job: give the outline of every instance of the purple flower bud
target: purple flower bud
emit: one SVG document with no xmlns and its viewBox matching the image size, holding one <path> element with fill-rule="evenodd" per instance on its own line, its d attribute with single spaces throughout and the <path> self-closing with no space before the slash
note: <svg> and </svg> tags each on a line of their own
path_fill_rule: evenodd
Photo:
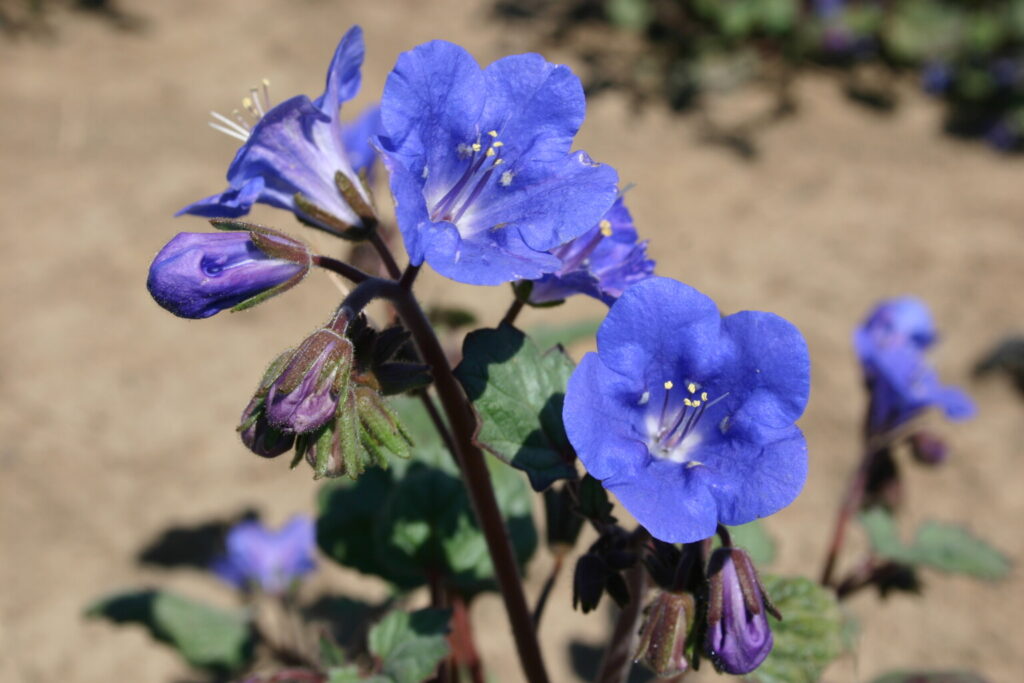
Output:
<svg viewBox="0 0 1024 683">
<path fill-rule="evenodd" d="M 732 548 L 720 548 L 712 554 L 708 568 L 709 588 L 705 650 L 720 671 L 736 675 L 746 674 L 756 669 L 771 652 L 773 639 L 767 616 L 769 610 L 778 616 L 766 598 L 752 562 L 744 550 Z"/>
<path fill-rule="evenodd" d="M 353 359 L 353 347 L 350 341 L 333 329 L 323 328 L 315 332 L 300 345 L 275 381 L 270 386 L 266 398 L 266 414 L 270 425 L 279 429 L 297 434 L 310 432 L 326 424 L 334 415 L 340 397 L 347 390 Z"/>
<path fill-rule="evenodd" d="M 687 636 L 694 620 L 695 602 L 692 594 L 679 592 L 660 592 L 647 609 L 646 617 L 641 631 L 640 642 L 633 660 L 642 662 L 660 677 L 676 676 L 687 671 L 689 667 L 685 654 Z"/>
<path fill-rule="evenodd" d="M 243 442 L 252 452 L 263 457 L 272 458 L 283 454 L 292 448 L 295 438 L 294 434 L 286 433 L 279 430 L 270 425 L 266 417 L 264 407 L 264 399 L 260 397 L 253 397 L 243 414 L 238 430 Z"/>
<path fill-rule="evenodd" d="M 244 232 L 222 233 L 179 233 L 156 256 L 150 268 L 147 286 L 154 299 L 164 308 L 177 316 L 196 319 L 205 318 L 263 295 L 268 296 L 275 294 L 298 282 L 310 268 L 308 255 L 305 263 L 270 257 L 253 239 L 265 242 L 275 239 L 266 233 L 254 237 Z M 278 242 L 288 239 L 278 235 Z"/>
<path fill-rule="evenodd" d="M 910 443 L 914 459 L 921 464 L 935 466 L 944 463 L 948 456 L 948 448 L 945 442 L 938 436 L 933 433 L 925 431 L 919 431 L 910 436 Z"/>
<path fill-rule="evenodd" d="M 243 521 L 229 531 L 226 541 L 226 553 L 215 561 L 210 569 L 222 579 L 242 589 L 255 586 L 270 594 L 282 594 L 302 576 L 315 568 L 314 556 L 315 530 L 313 522 L 307 517 L 299 515 L 294 517 L 278 531 L 269 530 L 257 521 Z"/>
</svg>

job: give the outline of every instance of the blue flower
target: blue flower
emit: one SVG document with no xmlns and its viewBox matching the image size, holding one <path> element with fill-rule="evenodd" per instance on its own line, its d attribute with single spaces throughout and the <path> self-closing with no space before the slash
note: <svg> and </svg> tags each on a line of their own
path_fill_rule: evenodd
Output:
<svg viewBox="0 0 1024 683">
<path fill-rule="evenodd" d="M 255 303 L 292 286 L 302 279 L 310 267 L 309 255 L 300 244 L 281 236 L 264 233 L 252 235 L 245 232 L 220 233 L 179 233 L 156 255 L 150 267 L 147 284 L 150 293 L 161 306 L 177 316 L 196 319 L 209 317 L 223 310 L 249 302 Z M 273 257 L 268 250 L 291 254 L 305 262 Z"/>
<path fill-rule="evenodd" d="M 597 224 L 578 238 L 553 250 L 552 254 L 559 258 L 563 264 L 558 270 L 535 281 L 530 294 L 530 302 L 536 304 L 564 299 L 573 294 L 580 293 L 599 299 L 610 306 L 628 286 L 653 275 L 655 262 L 646 257 L 646 242 L 640 242 L 630 213 L 620 198 Z"/>
<path fill-rule="evenodd" d="M 569 380 L 563 413 L 567 435 L 588 472 L 602 483 L 653 536 L 667 542 L 693 542 L 713 535 L 718 524 L 738 525 L 772 514 L 790 503 L 800 492 L 807 474 L 806 442 L 795 422 L 803 412 L 809 392 L 809 360 L 804 339 L 793 325 L 774 314 L 748 311 L 722 317 L 712 300 L 687 285 L 665 278 L 653 277 L 632 285 L 611 308 L 597 335 L 598 353 L 587 353 Z"/>
<path fill-rule="evenodd" d="M 257 587 L 266 593 L 278 595 L 287 591 L 300 578 L 314 569 L 315 528 L 312 519 L 300 515 L 294 517 L 278 531 L 267 529 L 258 521 L 242 521 L 229 531 L 226 541 L 226 553 L 212 564 L 211 569 L 222 579 L 242 590 Z"/>
<path fill-rule="evenodd" d="M 482 70 L 464 48 L 436 40 L 402 54 L 387 80 L 381 105 L 383 135 L 378 140 L 397 206 L 397 218 L 412 264 L 427 262 L 443 276 L 466 283 L 492 285 L 518 279 L 535 279 L 560 267 L 561 262 L 549 251 L 583 234 L 598 222 L 615 200 L 617 175 L 613 168 L 593 162 L 583 151 L 570 153 L 571 142 L 584 118 L 585 102 L 580 80 L 566 67 L 552 64 L 535 54 L 509 56 Z"/>
<path fill-rule="evenodd" d="M 932 61 L 925 65 L 921 73 L 921 83 L 923 88 L 928 94 L 939 95 L 946 93 L 950 87 L 953 81 L 954 73 L 949 64 L 941 61 Z"/>
<path fill-rule="evenodd" d="M 778 614 L 768 601 L 753 564 L 746 552 L 741 549 L 719 548 L 712 555 L 708 564 L 709 585 L 705 650 L 718 670 L 735 675 L 743 675 L 752 672 L 767 658 L 773 646 L 773 637 L 767 617 L 770 610 L 778 618 Z"/>
<path fill-rule="evenodd" d="M 905 296 L 881 302 L 854 333 L 854 345 L 862 366 L 871 397 L 868 431 L 870 435 L 881 435 L 894 429 L 914 418 L 931 406 L 940 407 L 951 419 L 966 419 L 975 413 L 974 405 L 968 396 L 958 389 L 942 385 L 924 353 L 937 341 L 937 333 L 930 313 L 925 303 L 915 297 Z"/>
<path fill-rule="evenodd" d="M 213 126 L 244 141 L 227 172 L 229 187 L 223 192 L 195 202 L 177 212 L 209 217 L 237 217 L 247 214 L 254 203 L 262 203 L 293 212 L 303 221 L 333 232 L 361 224 L 360 218 L 343 198 L 335 179 L 338 173 L 345 175 L 362 194 L 357 172 L 372 162 L 372 155 L 368 155 L 368 139 L 375 131 L 374 113 L 346 128 L 338 120 L 341 105 L 356 95 L 360 85 L 364 48 L 362 30 L 357 26 L 349 30 L 339 43 L 329 68 L 324 93 L 312 101 L 305 95 L 296 96 L 270 108 L 265 85 L 262 95 L 255 90 L 243 102 L 246 112 L 257 121 L 251 129 L 240 113 L 234 120 L 218 115 L 219 122 Z"/>
</svg>

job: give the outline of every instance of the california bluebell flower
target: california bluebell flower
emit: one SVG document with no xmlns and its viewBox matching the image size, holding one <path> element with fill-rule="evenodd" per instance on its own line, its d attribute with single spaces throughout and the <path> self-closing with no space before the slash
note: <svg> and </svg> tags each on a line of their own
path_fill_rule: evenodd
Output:
<svg viewBox="0 0 1024 683">
<path fill-rule="evenodd" d="M 465 283 L 493 285 L 517 279 L 534 279 L 558 269 L 562 263 L 549 251 L 581 235 L 597 223 L 616 198 L 617 173 L 611 167 L 595 163 L 584 151 L 570 152 L 571 143 L 584 118 L 585 102 L 581 83 L 568 67 L 548 63 L 538 54 L 508 56 L 482 69 L 461 46 L 434 40 L 401 55 L 386 83 L 381 105 L 382 132 L 379 143 L 397 206 L 397 218 L 412 265 L 427 262 L 442 275 Z"/>
<path fill-rule="evenodd" d="M 738 525 L 772 514 L 790 503 L 802 489 L 807 473 L 806 441 L 795 422 L 804 411 L 809 391 L 809 359 L 804 339 L 794 326 L 775 314 L 744 311 L 723 318 L 712 300 L 684 283 L 654 276 L 630 286 L 612 307 L 597 334 L 598 353 L 587 353 L 569 380 L 562 416 L 568 436 L 587 471 L 601 482 L 654 537 L 670 543 L 697 541 L 713 535 L 718 524 Z"/>
<path fill-rule="evenodd" d="M 731 548 L 719 548 L 711 556 L 708 567 L 709 590 L 707 614 L 708 625 L 704 649 L 720 671 L 735 675 L 749 674 L 762 663 L 773 647 L 773 637 L 767 617 L 769 611 L 779 616 L 766 598 L 752 562 L 744 550 Z"/>
<path fill-rule="evenodd" d="M 271 107 L 265 85 L 262 93 L 255 90 L 242 102 L 251 121 L 239 114 L 234 120 L 217 114 L 217 128 L 244 141 L 227 171 L 229 187 L 223 192 L 195 202 L 178 212 L 210 217 L 237 217 L 247 214 L 255 202 L 263 203 L 295 213 L 303 221 L 334 232 L 362 224 L 359 215 L 344 199 L 335 180 L 338 173 L 348 178 L 366 200 L 357 172 L 373 158 L 367 156 L 367 141 L 372 132 L 373 115 L 346 128 L 339 123 L 340 106 L 356 95 L 360 85 L 364 48 L 362 30 L 357 26 L 350 29 L 340 41 L 328 70 L 325 92 L 312 101 L 306 95 L 298 95 Z"/>
<path fill-rule="evenodd" d="M 147 286 L 152 296 L 162 307 L 178 316 L 188 318 L 205 318 L 257 298 L 261 299 L 293 286 L 308 272 L 311 263 L 307 253 L 303 262 L 273 257 L 254 242 L 254 237 L 248 233 L 236 231 L 220 233 L 178 233 L 154 258 L 149 271 Z M 278 244 L 282 249 L 299 254 L 303 251 L 282 237 Z M 267 233 L 255 236 L 265 248 L 276 236 Z"/>
<path fill-rule="evenodd" d="M 929 363 L 925 353 L 937 340 L 937 332 L 929 310 L 922 300 L 910 296 L 904 296 L 880 302 L 854 334 L 854 345 L 862 366 L 871 397 L 867 429 L 870 435 L 884 434 L 916 417 L 932 406 L 942 409 L 950 419 L 966 419 L 974 414 L 974 405 L 968 396 L 959 389 L 941 384 L 936 371 Z"/>
<path fill-rule="evenodd" d="M 315 547 L 315 526 L 311 519 L 301 514 L 291 518 L 280 530 L 274 531 L 267 528 L 258 521 L 249 520 L 241 522 L 230 530 L 226 539 L 226 553 L 215 561 L 211 568 L 220 578 L 240 589 L 260 588 L 265 593 L 279 595 L 291 588 L 298 579 L 315 569 L 314 551 Z"/>
<path fill-rule="evenodd" d="M 653 275 L 655 262 L 646 257 L 646 241 L 638 242 L 638 234 L 631 215 L 620 197 L 598 224 L 579 237 L 552 250 L 552 254 L 559 258 L 562 264 L 557 271 L 534 281 L 529 300 L 535 304 L 557 301 L 578 293 L 585 294 L 611 305 L 628 286 Z"/>
<path fill-rule="evenodd" d="M 940 95 L 947 92 L 952 83 L 954 74 L 952 69 L 948 63 L 940 61 L 933 61 L 926 64 L 922 70 L 921 75 L 921 84 L 923 89 L 927 92 L 934 95 Z"/>
</svg>

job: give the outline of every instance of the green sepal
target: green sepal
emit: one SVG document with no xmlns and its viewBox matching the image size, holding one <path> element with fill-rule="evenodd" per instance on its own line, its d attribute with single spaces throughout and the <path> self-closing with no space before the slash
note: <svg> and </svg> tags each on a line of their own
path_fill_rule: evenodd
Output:
<svg viewBox="0 0 1024 683">
<path fill-rule="evenodd" d="M 290 289 L 300 283 L 310 271 L 308 267 L 300 271 L 284 282 L 268 289 L 232 307 L 229 312 L 239 312 L 253 307 L 269 299 Z"/>
<path fill-rule="evenodd" d="M 293 197 L 297 207 L 305 216 L 296 213 L 297 218 L 306 225 L 322 230 L 327 229 L 330 233 L 347 240 L 356 241 L 363 241 L 368 235 L 368 231 L 362 226 L 353 226 L 315 204 L 300 193 L 296 193 Z"/>
<path fill-rule="evenodd" d="M 340 171 L 336 171 L 334 178 L 336 186 L 345 201 L 353 210 L 362 222 L 362 229 L 367 237 L 375 229 L 378 221 L 374 208 L 363 196 L 349 177 Z M 362 188 L 369 196 L 369 189 L 365 183 L 361 183 Z"/>
</svg>

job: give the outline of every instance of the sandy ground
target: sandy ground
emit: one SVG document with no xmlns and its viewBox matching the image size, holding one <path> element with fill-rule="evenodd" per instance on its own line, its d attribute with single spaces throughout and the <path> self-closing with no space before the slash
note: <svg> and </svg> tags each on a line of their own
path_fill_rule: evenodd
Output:
<svg viewBox="0 0 1024 683">
<path fill-rule="evenodd" d="M 138 2 L 124 4 L 149 20 L 144 33 L 117 33 L 98 20 L 56 16 L 57 40 L 0 42 L 0 253 L 4 262 L 0 282 L 0 381 L 2 388 L 0 477 L 0 679 L 6 681 L 172 681 L 189 675 L 173 654 L 137 630 L 81 620 L 81 607 L 97 595 L 124 587 L 159 584 L 229 605 L 232 597 L 206 574 L 139 569 L 132 560 L 139 547 L 168 525 L 192 523 L 257 505 L 273 523 L 311 507 L 315 488 L 306 471 L 247 455 L 231 429 L 267 360 L 321 321 L 337 300 L 331 281 L 318 274 L 299 291 L 249 313 L 189 323 L 166 314 L 150 300 L 143 285 L 150 258 L 176 230 L 203 230 L 200 220 L 170 218 L 185 203 L 219 189 L 235 144 L 204 126 L 208 109 L 230 110 L 251 83 L 266 75 L 276 96 L 320 92 L 325 65 L 341 32 L 356 21 L 366 28 L 368 51 L 361 105 L 378 93 L 397 52 L 438 36 L 461 42 L 485 62 L 516 49 L 523 39 L 489 20 L 481 8 L 458 2 L 344 2 L 265 0 Z M 836 497 L 852 464 L 863 397 L 849 345 L 850 329 L 877 298 L 911 291 L 929 299 L 946 335 L 936 359 L 947 381 L 966 383 L 970 362 L 997 339 L 1024 326 L 1021 284 L 1024 166 L 937 134 L 938 108 L 910 92 L 896 115 L 885 119 L 846 104 L 831 82 L 812 77 L 799 84 L 800 113 L 761 136 L 763 157 L 752 164 L 700 143 L 693 124 L 653 110 L 637 116 L 613 96 L 593 101 L 579 144 L 635 184 L 630 204 L 663 274 L 679 278 L 714 296 L 724 310 L 771 309 L 793 320 L 806 333 L 814 363 L 813 392 L 804 425 L 810 443 L 811 473 L 803 497 L 768 523 L 782 543 L 776 570 L 816 575 Z M 1019 612 L 1024 605 L 1024 584 L 1017 570 L 998 586 L 928 573 L 928 601 L 898 596 L 884 605 L 867 593 L 848 605 L 863 627 L 859 650 L 829 670 L 828 681 L 862 681 L 897 666 L 974 667 L 994 681 L 1019 681 L 1024 670 Z M 910 470 L 908 529 L 923 517 L 965 521 L 1018 559 L 1022 555 L 1021 404 L 1006 383 L 970 385 L 981 412 L 971 423 L 945 429 L 956 450 L 948 466 L 932 471 Z M 560 582 L 541 635 L 556 681 L 572 680 L 566 651 L 570 639 L 598 643 L 606 622 L 569 611 L 569 581 Z M 485 662 L 495 681 L 517 681 L 518 670 L 498 599 L 488 597 L 474 608 Z M 419 286 L 425 298 L 440 297 L 471 306 L 490 322 L 505 305 L 506 290 L 453 286 L 430 275 Z M 324 572 L 307 591 L 379 591 L 373 583 L 341 570 Z M 535 595 L 551 560 L 541 551 L 530 569 L 527 591 Z M 566 316 L 599 317 L 600 304 L 580 301 L 564 309 Z M 291 228 L 290 217 L 268 211 L 257 216 Z"/>
</svg>

